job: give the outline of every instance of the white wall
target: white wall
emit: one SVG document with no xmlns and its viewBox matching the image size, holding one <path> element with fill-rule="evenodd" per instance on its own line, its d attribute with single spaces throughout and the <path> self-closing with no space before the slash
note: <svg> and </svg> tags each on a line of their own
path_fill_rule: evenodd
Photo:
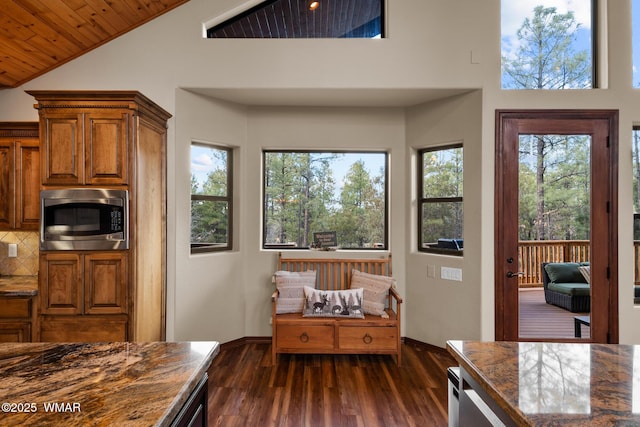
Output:
<svg viewBox="0 0 640 427">
<path fill-rule="evenodd" d="M 404 321 L 407 336 L 417 340 L 444 347 L 447 339 L 476 339 L 481 336 L 481 283 L 477 278 L 482 268 L 479 255 L 482 233 L 478 208 L 482 202 L 483 182 L 478 178 L 481 174 L 482 128 L 482 91 L 474 92 L 433 102 L 408 109 L 406 127 L 410 158 L 411 172 L 406 187 L 411 189 L 411 202 L 405 234 L 408 245 L 411 249 L 407 256 L 407 291 L 405 297 L 407 310 Z M 417 252 L 417 193 L 416 188 L 417 150 L 428 147 L 447 145 L 462 142 L 464 159 L 464 257 L 460 257 Z M 463 282 L 441 279 L 441 267 L 461 268 L 463 272 Z M 428 267 L 435 271 L 434 277 L 428 275 Z"/>
<path fill-rule="evenodd" d="M 318 139 L 299 142 L 304 147 L 326 143 L 335 138 L 334 126 L 354 137 L 354 141 L 341 141 L 358 147 L 372 144 L 392 151 L 392 248 L 396 274 L 405 267 L 404 287 L 411 300 L 407 305 L 404 330 L 411 337 L 441 346 L 446 337 L 435 327 L 436 320 L 453 337 L 492 339 L 494 326 L 493 227 L 494 111 L 507 108 L 620 108 L 620 342 L 640 342 L 640 311 L 632 306 L 631 211 L 631 125 L 640 121 L 640 102 L 637 91 L 631 89 L 631 59 L 630 0 L 614 0 L 604 4 L 611 31 L 603 31 L 608 40 L 606 90 L 547 92 L 500 92 L 500 0 L 387 0 L 389 38 L 381 40 L 203 40 L 201 24 L 241 4 L 242 0 L 192 0 L 173 11 L 17 89 L 0 91 L 0 121 L 37 120 L 33 99 L 22 91 L 29 89 L 137 89 L 176 116 L 169 123 L 168 139 L 169 215 L 169 337 L 175 339 L 216 339 L 224 341 L 245 336 L 267 335 L 268 291 L 261 287 L 275 265 L 275 255 L 259 251 L 259 152 L 262 147 L 293 143 L 288 129 L 316 129 Z M 424 263 L 445 261 L 411 253 L 411 148 L 461 137 L 476 147 L 475 122 L 454 130 L 455 119 L 464 115 L 461 111 L 471 111 L 471 121 L 481 120 L 480 154 L 473 158 L 474 165 L 465 171 L 465 185 L 481 185 L 479 194 L 465 194 L 466 206 L 474 198 L 474 219 L 465 218 L 465 230 L 469 222 L 479 225 L 463 260 L 451 261 L 464 267 L 461 289 L 424 280 Z M 188 232 L 186 212 L 186 147 L 191 137 L 239 146 L 237 247 L 233 253 L 190 256 L 186 248 Z M 245 91 L 271 91 L 276 102 L 279 93 L 310 89 L 378 91 L 397 91 L 449 88 L 481 88 L 483 92 L 407 111 L 407 126 L 402 127 L 402 110 L 361 108 L 345 111 L 322 111 L 318 122 L 310 109 L 250 108 L 198 97 L 179 88 L 208 88 Z M 480 296 L 464 315 L 435 305 L 451 298 L 460 302 L 460 289 Z M 416 311 L 431 306 L 427 319 L 435 326 L 424 326 Z M 438 117 L 452 107 L 461 108 L 439 124 Z M 378 131 L 391 138 L 385 141 L 374 138 Z M 471 64 L 471 51 L 480 62 Z"/>
</svg>

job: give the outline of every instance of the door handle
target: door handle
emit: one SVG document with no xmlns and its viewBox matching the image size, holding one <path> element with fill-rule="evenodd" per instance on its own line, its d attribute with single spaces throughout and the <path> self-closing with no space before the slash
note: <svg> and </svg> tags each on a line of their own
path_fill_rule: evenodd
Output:
<svg viewBox="0 0 640 427">
<path fill-rule="evenodd" d="M 524 272 L 514 272 L 508 271 L 506 274 L 507 278 L 512 278 L 518 276 L 523 276 L 524 274 Z"/>
</svg>

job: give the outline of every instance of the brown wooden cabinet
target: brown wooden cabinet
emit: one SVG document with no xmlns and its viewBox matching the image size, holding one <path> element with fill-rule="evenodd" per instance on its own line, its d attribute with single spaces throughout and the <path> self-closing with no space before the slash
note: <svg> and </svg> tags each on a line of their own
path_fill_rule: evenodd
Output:
<svg viewBox="0 0 640 427">
<path fill-rule="evenodd" d="M 0 230 L 37 230 L 39 226 L 40 210 L 39 196 L 40 184 L 40 154 L 38 134 L 38 123 L 25 122 L 19 123 L 0 123 L 0 200 L 4 201 L 0 205 Z"/>
<path fill-rule="evenodd" d="M 42 339 L 48 341 L 125 341 L 129 338 L 127 330 L 128 296 L 128 254 L 124 251 L 94 252 L 78 252 L 59 251 L 43 253 L 40 258 L 40 281 L 42 325 Z"/>
<path fill-rule="evenodd" d="M 42 167 L 41 189 L 73 187 L 100 187 L 129 190 L 129 249 L 121 252 L 94 252 L 48 251 L 41 253 L 40 275 L 41 311 L 41 339 L 45 341 L 92 340 L 121 340 L 123 336 L 130 341 L 159 341 L 165 339 L 166 281 L 166 138 L 167 120 L 172 116 L 137 91 L 27 91 L 38 100 L 35 106 L 39 112 Z"/>
<path fill-rule="evenodd" d="M 28 342 L 32 341 L 32 323 L 35 316 L 36 310 L 34 306 L 34 297 L 30 296 L 22 297 L 0 297 L 0 343 L 13 342 Z"/>
<path fill-rule="evenodd" d="M 127 149 L 129 129 L 133 113 L 127 109 L 104 110 L 99 108 L 86 112 L 78 112 L 77 108 L 69 106 L 47 114 L 42 121 L 43 128 L 41 136 L 43 151 L 42 185 L 126 185 L 128 181 Z"/>
</svg>

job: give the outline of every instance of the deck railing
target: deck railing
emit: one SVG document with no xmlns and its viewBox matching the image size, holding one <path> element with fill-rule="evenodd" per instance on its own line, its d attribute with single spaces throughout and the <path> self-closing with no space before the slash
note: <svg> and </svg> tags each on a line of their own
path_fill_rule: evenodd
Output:
<svg viewBox="0 0 640 427">
<path fill-rule="evenodd" d="M 519 287 L 537 287 L 542 286 L 541 267 L 541 263 L 546 262 L 588 262 L 590 259 L 590 245 L 588 240 L 565 240 L 561 241 L 520 241 L 518 257 L 519 261 L 519 271 L 523 273 L 519 278 Z M 634 263 L 635 267 L 634 282 L 635 285 L 640 285 L 640 241 L 634 241 Z"/>
</svg>

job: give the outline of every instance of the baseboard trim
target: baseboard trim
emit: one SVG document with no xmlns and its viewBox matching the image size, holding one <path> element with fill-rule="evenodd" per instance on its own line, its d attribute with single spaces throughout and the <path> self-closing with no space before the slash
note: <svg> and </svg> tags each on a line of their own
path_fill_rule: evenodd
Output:
<svg viewBox="0 0 640 427">
<path fill-rule="evenodd" d="M 271 344 L 271 336 L 261 336 L 259 337 L 255 336 L 253 337 L 245 337 L 237 339 L 221 344 L 221 348 L 232 348 L 246 344 Z M 408 345 L 433 352 L 437 352 L 449 354 L 445 348 L 422 342 L 411 338 L 403 337 L 401 340 L 402 344 Z"/>
</svg>

